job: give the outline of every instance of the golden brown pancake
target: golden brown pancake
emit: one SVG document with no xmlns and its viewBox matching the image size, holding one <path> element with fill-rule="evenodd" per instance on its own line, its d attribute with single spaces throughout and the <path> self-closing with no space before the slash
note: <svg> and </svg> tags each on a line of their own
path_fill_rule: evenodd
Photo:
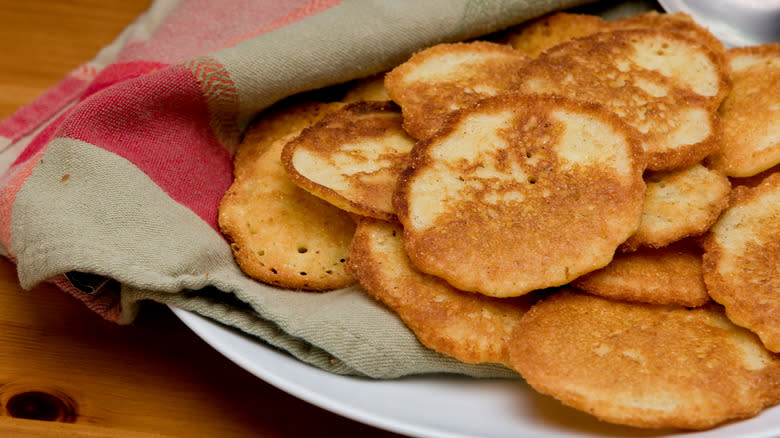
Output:
<svg viewBox="0 0 780 438">
<path fill-rule="evenodd" d="M 555 12 L 523 24 L 509 31 L 506 41 L 515 49 L 534 58 L 540 55 L 543 51 L 569 40 L 582 37 L 609 30 L 608 22 L 595 15 L 560 12 Z"/>
<path fill-rule="evenodd" d="M 218 218 L 220 229 L 230 242 L 236 262 L 247 275 L 263 282 L 291 289 L 325 290 L 343 287 L 354 283 L 355 279 L 344 270 L 344 263 L 355 225 L 349 214 L 310 194 L 296 186 L 287 176 L 280 159 L 282 148 L 303 126 L 327 112 L 328 104 L 304 104 L 291 107 L 287 113 L 274 115 L 272 120 L 263 120 L 250 127 L 236 155 L 234 181 L 220 203 Z"/>
<path fill-rule="evenodd" d="M 655 304 L 673 304 L 691 307 L 698 307 L 710 301 L 703 279 L 701 250 L 688 240 L 659 249 L 644 248 L 632 253 L 616 254 L 611 263 L 604 268 L 575 279 L 572 285 L 592 294 L 612 299 Z"/>
<path fill-rule="evenodd" d="M 668 170 L 695 164 L 720 147 L 720 122 L 715 110 L 728 89 L 729 83 L 716 55 L 702 45 L 672 32 L 646 29 L 604 32 L 573 40 L 555 46 L 527 64 L 521 71 L 523 79 L 518 89 L 519 92 L 554 94 L 603 105 L 617 114 L 642 134 L 642 141 L 648 160 L 647 167 L 652 170 Z"/>
<path fill-rule="evenodd" d="M 733 87 L 719 109 L 723 128 L 723 144 L 719 152 L 712 157 L 711 165 L 733 177 L 749 177 L 780 164 L 780 43 L 730 49 L 727 53 Z"/>
<path fill-rule="evenodd" d="M 640 247 L 660 248 L 690 236 L 699 236 L 707 231 L 727 205 L 731 186 L 727 177 L 720 172 L 709 169 L 699 163 L 689 167 L 673 171 L 648 173 L 644 176 L 647 187 L 643 209 L 642 220 L 638 231 L 621 246 L 621 250 L 632 251 Z"/>
<path fill-rule="evenodd" d="M 456 288 L 498 297 L 519 296 L 536 289 L 562 285 L 583 274 L 609 264 L 616 248 L 635 232 L 640 222 L 645 185 L 642 179 L 643 160 L 636 132 L 613 114 L 602 107 L 559 97 L 504 94 L 483 101 L 459 112 L 434 136 L 417 144 L 412 152 L 409 168 L 401 176 L 394 198 L 396 212 L 404 227 L 404 244 L 414 265 L 423 272 L 443 278 Z"/>
<path fill-rule="evenodd" d="M 342 99 L 343 102 L 348 103 L 363 101 L 384 101 L 391 100 L 384 86 L 384 79 L 385 73 L 380 73 L 369 77 L 358 80 L 355 83 L 345 94 Z"/>
<path fill-rule="evenodd" d="M 732 186 L 739 186 L 754 187 L 758 185 L 766 179 L 766 178 L 774 173 L 780 172 L 780 164 L 779 164 L 771 168 L 755 175 L 748 177 L 733 177 L 729 178 L 731 182 Z"/>
<path fill-rule="evenodd" d="M 511 364 L 536 390 L 554 397 L 569 406 L 589 413 L 604 421 L 644 428 L 706 429 L 732 419 L 755 416 L 763 409 L 780 402 L 780 358 L 765 349 L 753 334 L 731 323 L 716 305 L 692 309 L 681 307 L 620 302 L 568 290 L 552 296 L 534 306 L 523 318 L 514 333 L 510 353 Z"/>
<path fill-rule="evenodd" d="M 356 214 L 388 220 L 395 219 L 392 198 L 398 176 L 406 166 L 408 154 L 415 142 L 403 130 L 400 109 L 392 102 L 364 101 L 350 104 L 330 114 L 315 125 L 302 131 L 298 137 L 286 145 L 282 153 L 282 160 L 289 177 L 300 187 L 342 209 Z"/>
<path fill-rule="evenodd" d="M 751 188 L 740 186 L 734 188 L 730 205 L 711 229 L 703 242 L 704 252 L 703 261 L 704 279 L 711 297 L 725 307 L 727 314 L 732 321 L 757 333 L 768 349 L 780 353 L 780 173 L 773 173 L 760 184 Z"/>
<path fill-rule="evenodd" d="M 234 176 L 238 176 L 244 172 L 253 172 L 253 160 L 279 138 L 292 134 L 297 134 L 303 129 L 314 124 L 327 114 L 344 104 L 336 102 L 307 102 L 292 102 L 280 104 L 271 108 L 260 115 L 247 130 L 240 146 L 236 151 L 233 159 L 234 167 Z"/>
<path fill-rule="evenodd" d="M 661 13 L 653 11 L 643 13 L 610 21 L 609 24 L 612 30 L 645 28 L 650 29 L 660 29 L 677 33 L 692 40 L 697 41 L 704 44 L 718 56 L 722 56 L 725 51 L 724 44 L 706 28 L 695 22 L 688 14 L 680 12 L 674 13 Z"/>
<path fill-rule="evenodd" d="M 403 248 L 402 229 L 398 224 L 363 217 L 359 222 L 349 253 L 348 267 L 369 294 L 395 311 L 426 347 L 468 363 L 508 363 L 508 342 L 513 329 L 532 302 L 529 298 L 499 299 L 457 290 L 442 280 L 420 272 L 412 266 Z"/>
<path fill-rule="evenodd" d="M 417 139 L 427 138 L 439 129 L 448 115 L 455 110 L 466 107 L 483 98 L 492 96 L 512 90 L 519 79 L 518 70 L 529 58 L 506 45 L 483 41 L 466 43 L 439 44 L 417 53 L 404 63 L 391 70 L 385 77 L 385 88 L 392 99 L 403 109 L 404 127 L 411 136 Z"/>
<path fill-rule="evenodd" d="M 684 13 L 659 13 L 654 10 L 644 13 L 609 21 L 593 15 L 562 12 L 556 12 L 524 24 L 508 31 L 507 42 L 516 49 L 535 58 L 545 50 L 571 39 L 583 37 L 596 33 L 615 30 L 636 29 L 660 29 L 675 32 L 696 41 L 704 43 L 712 50 L 720 54 L 724 52 L 724 45 L 705 28 L 699 25 L 688 15 Z"/>
</svg>

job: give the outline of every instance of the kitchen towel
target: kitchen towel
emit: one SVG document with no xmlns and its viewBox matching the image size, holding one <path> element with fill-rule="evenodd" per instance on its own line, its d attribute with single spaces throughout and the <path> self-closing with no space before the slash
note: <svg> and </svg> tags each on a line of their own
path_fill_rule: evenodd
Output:
<svg viewBox="0 0 780 438">
<path fill-rule="evenodd" d="M 301 360 L 335 373 L 386 379 L 421 373 L 454 373 L 480 377 L 517 377 L 515 373 L 499 365 L 467 365 L 424 348 L 392 312 L 366 295 L 358 286 L 320 294 L 273 288 L 246 277 L 235 263 L 228 243 L 218 230 L 216 208 L 231 183 L 233 154 L 248 124 L 263 110 L 286 97 L 386 71 L 428 45 L 479 37 L 552 11 L 588 3 L 581 0 L 290 0 L 235 0 L 220 2 L 201 0 L 156 0 L 115 42 L 39 98 L 0 123 L 0 252 L 16 264 L 21 286 L 29 289 L 42 282 L 52 282 L 109 320 L 124 324 L 132 322 L 142 300 L 151 300 L 204 315 L 286 351 Z"/>
</svg>

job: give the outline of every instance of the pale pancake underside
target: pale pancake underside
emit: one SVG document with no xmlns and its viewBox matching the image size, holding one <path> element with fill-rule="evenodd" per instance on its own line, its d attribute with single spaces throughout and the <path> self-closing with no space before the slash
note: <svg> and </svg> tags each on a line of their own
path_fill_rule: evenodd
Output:
<svg viewBox="0 0 780 438">
<path fill-rule="evenodd" d="M 360 215 L 389 220 L 396 218 L 391 200 L 398 176 L 406 165 L 408 154 L 415 142 L 403 131 L 400 110 L 391 102 L 356 102 L 332 113 L 317 124 L 303 131 L 297 138 L 286 145 L 282 154 L 282 161 L 290 177 L 297 185 L 344 210 Z"/>
<path fill-rule="evenodd" d="M 660 248 L 690 236 L 698 236 L 707 231 L 727 205 L 731 186 L 727 177 L 720 172 L 708 169 L 699 163 L 689 167 L 672 171 L 655 173 L 645 177 L 647 187 L 643 206 L 642 221 L 638 230 L 620 248 L 626 251 L 633 251 L 640 247 Z"/>
<path fill-rule="evenodd" d="M 292 102 L 278 105 L 262 113 L 258 119 L 253 122 L 247 130 L 242 141 L 233 158 L 234 170 L 234 176 L 239 177 L 245 172 L 254 172 L 254 160 L 275 141 L 282 137 L 293 134 L 297 134 L 305 128 L 314 124 L 330 112 L 339 108 L 344 104 L 306 101 L 302 103 Z"/>
</svg>

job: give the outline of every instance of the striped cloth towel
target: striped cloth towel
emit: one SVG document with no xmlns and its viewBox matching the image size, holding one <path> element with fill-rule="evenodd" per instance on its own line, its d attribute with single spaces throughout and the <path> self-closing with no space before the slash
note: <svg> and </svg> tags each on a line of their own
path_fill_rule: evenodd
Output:
<svg viewBox="0 0 780 438">
<path fill-rule="evenodd" d="M 153 300 L 208 316 L 285 350 L 304 361 L 336 373 L 388 378 L 420 373 L 447 372 L 479 376 L 514 376 L 504 367 L 467 365 L 426 350 L 396 316 L 354 287 L 321 294 L 310 294 L 267 287 L 241 274 L 217 225 L 217 206 L 232 180 L 231 158 L 247 125 L 261 110 L 290 95 L 383 72 L 408 58 L 413 52 L 436 43 L 463 40 L 494 32 L 547 12 L 587 3 L 582 0 L 289 0 L 235 0 L 216 2 L 197 0 L 156 0 L 118 39 L 39 98 L 0 123 L 0 252 L 16 264 L 21 285 L 28 289 L 41 282 L 52 282 L 107 319 L 120 323 L 132 322 L 142 300 Z"/>
</svg>

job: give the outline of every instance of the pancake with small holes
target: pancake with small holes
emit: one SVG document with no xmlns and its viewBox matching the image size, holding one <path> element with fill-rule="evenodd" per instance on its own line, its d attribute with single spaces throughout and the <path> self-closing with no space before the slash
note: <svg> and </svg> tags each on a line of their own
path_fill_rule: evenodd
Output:
<svg viewBox="0 0 780 438">
<path fill-rule="evenodd" d="M 340 108 L 342 104 L 302 103 L 269 114 L 268 119 L 262 118 L 250 127 L 236 154 L 234 180 L 221 201 L 218 212 L 218 223 L 222 232 L 230 242 L 235 259 L 242 271 L 254 279 L 284 288 L 320 291 L 339 288 L 355 283 L 354 278 L 345 272 L 344 265 L 349 244 L 356 225 L 348 213 L 310 194 L 297 186 L 288 178 L 281 161 L 281 152 L 285 144 L 297 136 L 300 130 L 321 118 L 329 111 Z"/>
</svg>

